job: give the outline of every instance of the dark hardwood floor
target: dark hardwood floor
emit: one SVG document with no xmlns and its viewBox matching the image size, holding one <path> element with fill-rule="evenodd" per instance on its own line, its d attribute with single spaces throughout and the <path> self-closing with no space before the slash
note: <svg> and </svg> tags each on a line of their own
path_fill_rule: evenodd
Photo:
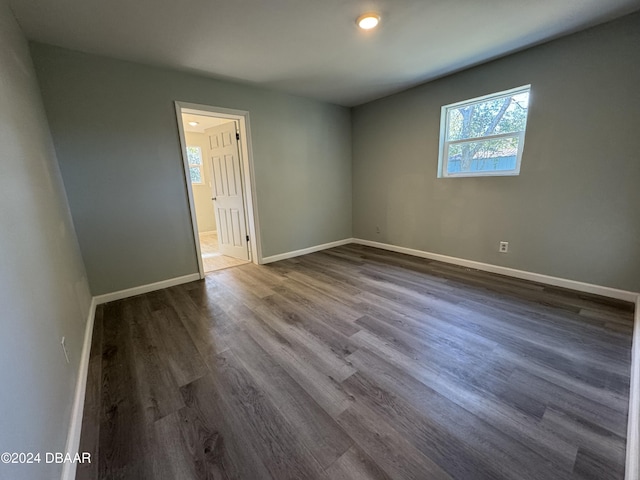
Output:
<svg viewBox="0 0 640 480">
<path fill-rule="evenodd" d="M 93 452 L 94 463 L 78 467 L 77 479 L 306 479 L 351 480 L 376 479 L 623 479 L 624 467 L 633 305 L 356 245 L 349 245 L 264 266 L 246 265 L 209 274 L 207 279 L 100 306 L 96 314 L 80 450 Z"/>
</svg>

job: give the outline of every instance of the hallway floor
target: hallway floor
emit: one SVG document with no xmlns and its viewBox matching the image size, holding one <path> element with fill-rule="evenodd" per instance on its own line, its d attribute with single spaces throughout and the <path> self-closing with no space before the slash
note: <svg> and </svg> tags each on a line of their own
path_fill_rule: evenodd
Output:
<svg viewBox="0 0 640 480">
<path fill-rule="evenodd" d="M 244 260 L 240 260 L 235 258 L 223 255 L 219 250 L 217 232 L 204 232 L 199 234 L 203 264 L 205 273 L 245 264 L 250 262 Z"/>
</svg>

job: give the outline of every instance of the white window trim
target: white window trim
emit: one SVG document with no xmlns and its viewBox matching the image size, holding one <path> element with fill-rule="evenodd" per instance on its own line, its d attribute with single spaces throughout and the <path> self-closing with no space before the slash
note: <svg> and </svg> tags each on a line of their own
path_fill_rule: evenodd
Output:
<svg viewBox="0 0 640 480">
<path fill-rule="evenodd" d="M 490 99 L 498 99 L 527 91 L 531 94 L 531 84 L 510 89 L 442 106 L 441 113 L 438 164 L 438 178 L 480 177 L 483 176 L 515 176 L 519 175 L 524 147 L 526 128 L 526 123 L 524 131 L 492 135 L 459 140 L 446 141 L 446 133 L 449 111 L 463 105 L 471 105 L 485 102 Z M 448 173 L 446 167 L 446 160 L 448 156 L 449 145 L 465 143 L 496 138 L 508 138 L 510 137 L 519 137 L 519 146 L 516 158 L 516 166 L 515 170 L 505 171 L 470 172 L 452 173 Z"/>
<path fill-rule="evenodd" d="M 204 185 L 205 183 L 204 172 L 203 166 L 204 160 L 202 149 L 200 146 L 196 145 L 187 145 L 187 152 L 190 147 L 198 148 L 200 152 L 201 163 L 200 165 L 196 164 L 193 164 L 189 163 L 188 165 L 189 169 L 194 168 L 198 168 L 200 172 L 200 177 L 202 181 L 200 182 L 196 182 L 190 181 L 194 185 Z"/>
</svg>

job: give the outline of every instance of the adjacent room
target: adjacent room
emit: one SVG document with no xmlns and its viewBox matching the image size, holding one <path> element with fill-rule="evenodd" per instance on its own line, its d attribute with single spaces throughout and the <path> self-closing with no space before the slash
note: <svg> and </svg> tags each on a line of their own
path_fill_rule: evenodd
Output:
<svg viewBox="0 0 640 480">
<path fill-rule="evenodd" d="M 482 479 L 527 480 L 640 479 L 640 59 L 640 0 L 442 2 L 418 0 L 229 2 L 196 0 L 190 3 L 0 0 L 0 297 L 2 328 L 0 339 L 0 479 L 321 479 L 325 480 Z"/>
<path fill-rule="evenodd" d="M 181 113 L 181 120 L 184 136 L 184 145 L 189 172 L 189 178 L 187 184 L 191 191 L 192 204 L 196 217 L 195 222 L 203 272 L 206 273 L 248 263 L 250 256 L 246 230 L 240 227 L 245 224 L 246 213 L 243 185 L 246 185 L 241 164 L 238 160 L 240 155 L 238 144 L 239 128 L 232 119 L 191 113 Z M 217 149 L 224 149 L 219 154 Z"/>
</svg>

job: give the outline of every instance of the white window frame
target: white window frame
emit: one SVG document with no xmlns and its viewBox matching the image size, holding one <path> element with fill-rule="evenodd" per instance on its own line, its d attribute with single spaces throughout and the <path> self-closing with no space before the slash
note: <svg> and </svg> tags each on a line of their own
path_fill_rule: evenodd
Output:
<svg viewBox="0 0 640 480">
<path fill-rule="evenodd" d="M 523 131 L 483 136 L 459 140 L 447 141 L 447 133 L 449 112 L 463 106 L 468 106 L 506 97 L 525 92 L 529 92 L 529 105 L 531 97 L 531 84 L 482 96 L 442 106 L 441 111 L 438 165 L 438 178 L 478 177 L 487 176 L 516 176 L 520 174 L 520 169 L 525 140 L 525 136 L 527 124 L 526 122 Z M 516 166 L 514 170 L 504 171 L 466 172 L 454 173 L 447 173 L 448 153 L 450 145 L 469 143 L 485 140 L 490 140 L 496 138 L 519 138 L 518 149 L 516 156 Z"/>
<path fill-rule="evenodd" d="M 200 177 L 202 181 L 200 182 L 193 182 L 189 174 L 189 179 L 193 185 L 204 185 L 205 183 L 203 164 L 204 164 L 204 159 L 202 149 L 199 145 L 187 145 L 187 159 L 188 157 L 188 148 L 197 148 L 200 153 L 201 165 L 188 163 L 189 170 L 192 168 L 198 168 L 200 172 Z"/>
</svg>

